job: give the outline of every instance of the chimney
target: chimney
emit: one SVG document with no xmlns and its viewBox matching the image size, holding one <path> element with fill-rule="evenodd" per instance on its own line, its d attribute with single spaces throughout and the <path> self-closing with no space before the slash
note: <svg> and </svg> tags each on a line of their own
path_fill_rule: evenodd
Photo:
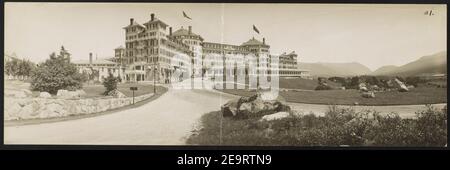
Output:
<svg viewBox="0 0 450 170">
<path fill-rule="evenodd" d="M 151 21 L 154 21 L 155 17 L 154 13 L 151 13 Z"/>
<path fill-rule="evenodd" d="M 263 44 L 265 44 L 265 38 L 263 38 Z"/>
<path fill-rule="evenodd" d="M 130 25 L 132 25 L 134 21 L 134 19 L 132 18 L 130 18 Z"/>
<path fill-rule="evenodd" d="M 191 34 L 192 32 L 192 26 L 189 26 L 188 29 L 188 33 Z"/>
<path fill-rule="evenodd" d="M 93 57 L 92 59 L 92 53 L 89 53 L 89 64 L 92 65 L 92 61 Z"/>
<path fill-rule="evenodd" d="M 169 35 L 172 36 L 172 27 L 169 27 Z"/>
</svg>

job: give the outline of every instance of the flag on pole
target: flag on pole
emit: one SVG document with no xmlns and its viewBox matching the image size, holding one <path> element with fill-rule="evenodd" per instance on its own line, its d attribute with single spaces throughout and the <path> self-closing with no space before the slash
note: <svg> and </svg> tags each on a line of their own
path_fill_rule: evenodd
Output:
<svg viewBox="0 0 450 170">
<path fill-rule="evenodd" d="M 187 17 L 187 15 L 183 10 L 183 15 L 184 17 L 189 19 L 192 20 L 188 15 Z"/>
<path fill-rule="evenodd" d="M 253 30 L 259 34 L 260 34 L 259 30 L 257 29 L 255 25 L 253 25 Z"/>
</svg>

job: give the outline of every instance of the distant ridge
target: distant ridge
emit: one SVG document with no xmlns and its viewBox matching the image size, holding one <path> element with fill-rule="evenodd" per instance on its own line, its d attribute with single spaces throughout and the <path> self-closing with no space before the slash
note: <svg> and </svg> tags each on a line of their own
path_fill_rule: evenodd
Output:
<svg viewBox="0 0 450 170">
<path fill-rule="evenodd" d="M 317 63 L 299 63 L 299 68 L 304 69 L 310 70 L 310 74 L 313 76 L 322 76 L 326 77 L 339 76 L 346 76 L 365 75 L 370 74 L 372 71 L 367 67 L 361 64 L 356 62 L 346 63 L 331 63 L 319 62 Z"/>
<path fill-rule="evenodd" d="M 438 73 L 445 74 L 447 73 L 447 53 L 448 52 L 445 51 L 422 57 L 417 60 L 411 62 L 401 66 L 383 66 L 371 73 L 371 75 L 376 75 L 399 76 L 414 76 L 422 74 Z"/>
</svg>

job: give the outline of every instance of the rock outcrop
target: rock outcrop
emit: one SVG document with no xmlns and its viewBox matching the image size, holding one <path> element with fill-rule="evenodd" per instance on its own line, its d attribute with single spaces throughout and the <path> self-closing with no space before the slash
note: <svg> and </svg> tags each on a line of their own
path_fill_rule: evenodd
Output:
<svg viewBox="0 0 450 170">
<path fill-rule="evenodd" d="M 287 105 L 278 100 L 265 100 L 261 97 L 261 93 L 256 94 L 250 97 L 242 97 L 238 99 L 232 100 L 228 102 L 221 107 L 221 111 L 224 117 L 232 117 L 242 119 L 254 117 L 258 117 L 275 113 L 280 112 L 287 112 L 292 109 Z"/>
<path fill-rule="evenodd" d="M 358 86 L 359 90 L 363 92 L 367 92 L 368 90 L 368 89 L 365 83 L 360 83 Z"/>
<path fill-rule="evenodd" d="M 396 78 L 393 80 L 394 86 L 394 87 L 398 89 L 398 91 L 402 92 L 406 92 L 409 91 L 409 90 L 405 84 Z"/>
<path fill-rule="evenodd" d="M 374 92 L 363 92 L 362 95 L 362 97 L 367 98 L 375 98 L 375 96 Z"/>
<path fill-rule="evenodd" d="M 269 121 L 282 119 L 290 116 L 290 113 L 288 112 L 279 112 L 272 114 L 263 116 L 260 120 L 263 121 Z"/>
<path fill-rule="evenodd" d="M 46 92 L 40 92 L 39 97 L 42 98 L 51 98 L 52 97 L 50 93 Z"/>
<path fill-rule="evenodd" d="M 112 96 L 116 98 L 122 98 L 127 97 L 127 96 L 118 90 L 116 89 L 117 90 L 113 90 L 108 93 L 108 96 Z"/>
<path fill-rule="evenodd" d="M 57 98 L 66 99 L 78 99 L 82 97 L 80 96 L 87 94 L 82 90 L 70 91 L 61 89 L 59 90 L 58 90 L 57 94 Z"/>
</svg>

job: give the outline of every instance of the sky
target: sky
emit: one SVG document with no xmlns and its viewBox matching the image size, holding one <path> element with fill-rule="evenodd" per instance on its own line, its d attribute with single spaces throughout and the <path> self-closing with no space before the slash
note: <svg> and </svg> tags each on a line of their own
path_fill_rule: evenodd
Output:
<svg viewBox="0 0 450 170">
<path fill-rule="evenodd" d="M 208 4 L 195 3 L 187 4 L 169 3 L 165 4 L 161 3 L 18 3 L 6 2 L 5 7 L 5 54 L 15 53 L 19 56 L 37 62 L 43 61 L 53 52 L 57 52 L 62 44 L 72 55 L 73 60 L 87 59 L 90 52 L 99 58 L 114 57 L 114 48 L 125 45 L 125 32 L 122 28 L 128 25 L 131 17 L 140 24 L 149 21 L 151 13 L 172 27 L 175 31 L 182 26 L 186 28 L 191 24 L 194 33 L 200 34 L 206 41 L 239 45 L 253 37 L 260 39 L 265 38 L 272 54 L 295 51 L 300 62 L 358 62 L 374 70 L 385 65 L 402 65 L 426 55 L 430 55 L 442 51 L 446 51 L 446 30 L 447 10 L 446 5 L 370 4 L 227 4 L 212 3 Z M 182 11 L 186 12 L 193 20 L 183 18 Z M 260 34 L 255 33 L 252 28 L 252 24 L 258 28 Z M 424 15 L 431 9 L 434 15 Z"/>
</svg>

